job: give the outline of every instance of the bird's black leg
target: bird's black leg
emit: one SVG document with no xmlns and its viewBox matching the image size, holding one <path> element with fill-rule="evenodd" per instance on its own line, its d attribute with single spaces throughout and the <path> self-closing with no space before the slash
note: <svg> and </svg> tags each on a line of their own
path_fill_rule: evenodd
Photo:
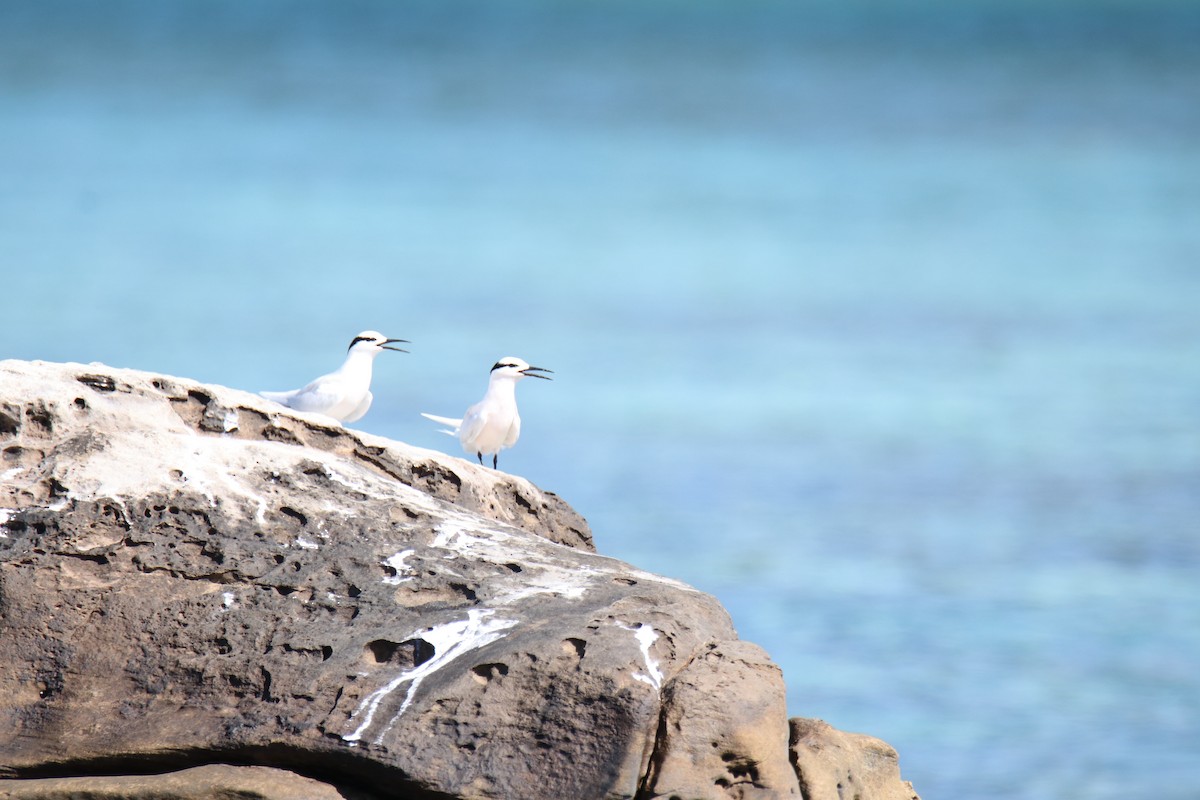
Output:
<svg viewBox="0 0 1200 800">
<path fill-rule="evenodd" d="M 479 463 L 483 466 L 482 454 L 481 452 L 477 452 L 477 458 L 479 459 Z"/>
<path fill-rule="evenodd" d="M 498 453 L 493 455 L 493 467 L 494 469 L 498 469 Z"/>
</svg>

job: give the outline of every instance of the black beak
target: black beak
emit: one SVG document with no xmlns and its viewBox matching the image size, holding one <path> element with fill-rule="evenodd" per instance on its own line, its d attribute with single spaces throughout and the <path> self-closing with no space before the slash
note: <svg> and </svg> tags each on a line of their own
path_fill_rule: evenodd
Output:
<svg viewBox="0 0 1200 800">
<path fill-rule="evenodd" d="M 537 372 L 544 372 L 553 373 L 553 371 L 548 369 L 532 366 L 530 366 L 523 370 L 522 369 L 522 374 L 529 377 L 541 378 L 548 380 L 553 380 L 550 378 Z"/>
<path fill-rule="evenodd" d="M 390 347 L 386 346 L 390 343 L 411 343 L 407 340 L 399 339 L 392 339 L 390 338 L 385 340 L 381 347 L 383 349 L 406 353 L 410 352 L 400 348 Z"/>
</svg>

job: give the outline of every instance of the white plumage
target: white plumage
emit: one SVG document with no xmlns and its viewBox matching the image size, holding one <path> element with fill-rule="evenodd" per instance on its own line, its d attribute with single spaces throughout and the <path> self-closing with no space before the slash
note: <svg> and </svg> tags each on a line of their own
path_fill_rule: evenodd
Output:
<svg viewBox="0 0 1200 800">
<path fill-rule="evenodd" d="M 531 365 L 521 359 L 513 357 L 501 358 L 492 368 L 486 393 L 480 401 L 468 408 L 462 419 L 458 419 L 422 413 L 424 417 L 449 427 L 442 432 L 458 437 L 463 448 L 469 454 L 475 454 L 482 465 L 484 455 L 491 455 L 494 469 L 498 464 L 498 454 L 500 450 L 513 446 L 519 438 L 521 423 L 515 398 L 515 384 L 526 376 L 551 380 L 548 376 L 539 373 L 553 371 Z"/>
<path fill-rule="evenodd" d="M 261 396 L 296 410 L 319 413 L 343 422 L 353 422 L 363 417 L 371 405 L 373 398 L 370 388 L 374 358 L 383 350 L 408 352 L 388 345 L 394 343 L 407 343 L 407 340 L 387 338 L 377 331 L 364 331 L 352 339 L 345 361 L 338 370 L 317 378 L 302 388 L 284 392 L 260 392 Z"/>
</svg>

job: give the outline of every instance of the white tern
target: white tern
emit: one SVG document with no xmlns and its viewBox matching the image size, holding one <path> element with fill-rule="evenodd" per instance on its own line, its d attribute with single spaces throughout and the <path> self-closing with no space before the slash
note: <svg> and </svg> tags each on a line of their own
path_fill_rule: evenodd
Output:
<svg viewBox="0 0 1200 800">
<path fill-rule="evenodd" d="M 363 417 L 371 405 L 373 398 L 370 388 L 374 358 L 385 349 L 404 353 L 409 351 L 387 345 L 395 343 L 408 343 L 407 340 L 387 338 L 377 331 L 363 331 L 352 340 L 344 363 L 335 371 L 317 378 L 302 388 L 283 392 L 261 391 L 262 396 L 296 410 L 319 413 L 343 422 L 353 422 Z"/>
<path fill-rule="evenodd" d="M 482 466 L 484 455 L 492 455 L 493 468 L 497 468 L 499 451 L 513 446 L 519 438 L 521 423 L 515 397 L 515 384 L 526 376 L 551 380 L 545 373 L 553 370 L 531 366 L 520 358 L 506 357 L 499 360 L 491 369 L 487 391 L 481 400 L 468 408 L 462 419 L 457 419 L 422 413 L 424 417 L 449 427 L 442 432 L 458 437 L 467 454 L 475 454 Z"/>
</svg>

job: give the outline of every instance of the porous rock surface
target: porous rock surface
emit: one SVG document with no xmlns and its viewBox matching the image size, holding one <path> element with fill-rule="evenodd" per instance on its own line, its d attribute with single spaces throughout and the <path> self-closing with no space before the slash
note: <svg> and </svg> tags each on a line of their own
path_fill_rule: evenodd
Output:
<svg viewBox="0 0 1200 800">
<path fill-rule="evenodd" d="M 901 780 L 897 752 L 885 742 L 864 734 L 842 732 L 833 728 L 822 720 L 794 718 L 791 722 L 791 751 L 793 763 L 800 778 L 802 794 L 807 798 L 844 797 L 877 800 L 920 800 L 911 784 Z"/>
<path fill-rule="evenodd" d="M 458 459 L 347 429 L 324 417 L 290 411 L 251 394 L 176 378 L 93 365 L 3 361 L 0 375 L 0 798 L 103 798 L 107 800 L 474 798 L 838 798 L 849 784 L 861 799 L 915 797 L 893 769 L 876 789 L 854 777 L 881 762 L 876 744 L 786 718 L 781 674 L 758 647 L 738 640 L 725 610 L 708 595 L 595 553 L 587 523 L 559 498 L 523 480 Z"/>
</svg>

